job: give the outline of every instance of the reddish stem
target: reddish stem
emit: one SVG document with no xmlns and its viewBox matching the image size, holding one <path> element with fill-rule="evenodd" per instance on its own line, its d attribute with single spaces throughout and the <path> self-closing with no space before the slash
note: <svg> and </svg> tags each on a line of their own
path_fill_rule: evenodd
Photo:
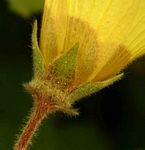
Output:
<svg viewBox="0 0 145 150">
<path fill-rule="evenodd" d="M 49 111 L 51 111 L 52 106 L 51 105 L 49 101 L 41 100 L 40 100 L 36 102 L 36 106 L 35 106 L 34 110 L 30 116 L 29 120 L 28 121 L 16 143 L 14 147 L 14 150 L 26 150 L 31 143 L 31 140 L 33 136 L 38 128 L 40 124 Z"/>
</svg>

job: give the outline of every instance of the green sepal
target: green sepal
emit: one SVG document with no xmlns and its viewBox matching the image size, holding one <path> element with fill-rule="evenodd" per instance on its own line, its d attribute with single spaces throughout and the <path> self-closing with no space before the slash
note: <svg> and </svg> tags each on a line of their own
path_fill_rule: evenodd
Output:
<svg viewBox="0 0 145 150">
<path fill-rule="evenodd" d="M 58 80 L 60 80 L 62 82 L 67 84 L 69 81 L 73 79 L 75 71 L 76 61 L 77 53 L 79 45 L 78 43 L 76 44 L 65 54 L 60 57 L 52 64 L 51 73 L 53 76 L 54 77 Z"/>
<path fill-rule="evenodd" d="M 68 97 L 67 96 L 66 100 L 70 105 L 74 103 L 74 102 L 83 98 L 89 96 L 94 93 L 95 93 L 108 86 L 112 84 L 116 81 L 120 79 L 121 79 L 122 75 L 123 77 L 123 72 L 122 74 L 117 75 L 114 77 L 105 81 L 94 83 L 86 83 L 79 86 L 70 93 Z"/>
<path fill-rule="evenodd" d="M 37 20 L 35 20 L 33 27 L 32 38 L 32 42 L 33 56 L 33 68 L 34 78 L 40 78 L 44 72 L 44 59 L 42 55 L 41 51 L 38 44 L 37 37 Z"/>
</svg>

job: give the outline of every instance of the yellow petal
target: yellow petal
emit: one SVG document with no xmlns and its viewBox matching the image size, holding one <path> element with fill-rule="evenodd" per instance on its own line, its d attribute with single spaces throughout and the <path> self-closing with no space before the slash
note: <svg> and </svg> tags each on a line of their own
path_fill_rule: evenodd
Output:
<svg viewBox="0 0 145 150">
<path fill-rule="evenodd" d="M 41 49 L 46 60 L 47 65 L 48 64 L 52 62 L 59 54 L 59 52 L 62 48 L 63 42 L 64 44 L 66 31 L 68 13 L 67 6 L 67 0 L 62 0 L 61 2 L 57 0 L 45 0 L 43 17 L 42 22 L 40 40 L 40 49 Z"/>
<path fill-rule="evenodd" d="M 112 0 L 112 2 L 108 8 L 107 12 L 104 15 L 104 16 L 97 25 L 96 31 L 99 39 L 100 47 L 103 47 L 101 50 L 99 58 L 102 60 L 97 61 L 98 66 L 94 72 L 89 79 L 93 79 L 94 76 L 96 80 L 101 80 L 104 78 L 109 77 L 109 73 L 111 76 L 111 69 L 112 71 L 112 75 L 114 75 L 121 71 L 126 65 L 138 57 L 144 54 L 145 54 L 145 1 L 143 0 L 127 0 L 129 1 L 124 0 L 118 1 L 120 0 Z M 121 46 L 125 47 L 126 51 L 125 53 L 124 49 L 121 54 L 119 54 L 121 49 L 120 50 L 116 47 L 120 47 Z M 111 48 L 110 45 L 115 45 L 116 48 Z M 106 50 L 103 51 L 104 47 L 106 47 Z"/>
<path fill-rule="evenodd" d="M 79 19 L 79 15 L 78 17 L 71 15 L 71 11 L 72 9 L 75 14 L 75 8 L 77 12 L 78 11 L 77 6 L 77 2 L 79 1 L 65 0 L 61 1 L 61 2 L 57 0 L 46 0 L 45 3 L 45 8 L 43 17 L 41 33 L 40 42 L 40 47 L 43 53 L 46 60 L 47 64 L 51 63 L 55 58 L 65 53 L 70 49 L 77 43 L 79 43 L 78 55 L 77 57 L 78 61 L 76 69 L 76 80 L 80 82 L 85 81 L 89 76 L 92 72 L 95 67 L 96 62 L 95 62 L 97 55 L 97 36 L 93 28 L 90 27 L 89 23 Z M 73 7 L 74 3 L 76 5 Z"/>
<path fill-rule="evenodd" d="M 131 54 L 125 46 L 121 45 L 120 45 L 117 47 L 113 45 L 102 45 L 105 47 L 100 47 L 101 50 L 99 51 L 100 53 L 98 57 L 96 71 L 92 74 L 88 80 L 89 81 L 93 80 L 94 82 L 103 81 L 108 80 L 106 79 L 112 78 L 122 70 L 128 63 L 131 56 Z M 111 55 L 107 55 L 107 52 L 109 51 Z"/>
</svg>

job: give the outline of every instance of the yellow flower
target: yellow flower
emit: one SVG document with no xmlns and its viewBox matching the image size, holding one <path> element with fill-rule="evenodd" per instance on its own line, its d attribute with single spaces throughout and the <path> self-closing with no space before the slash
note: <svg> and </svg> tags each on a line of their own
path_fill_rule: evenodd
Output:
<svg viewBox="0 0 145 150">
<path fill-rule="evenodd" d="M 37 24 L 35 21 L 32 37 L 33 48 L 34 78 L 26 87 L 29 90 L 34 93 L 34 91 L 43 98 L 48 99 L 51 97 L 55 103 L 60 108 L 70 109 L 73 103 L 78 100 L 95 92 L 96 92 L 118 80 L 122 77 L 123 73 L 120 72 L 130 63 L 137 58 L 145 54 L 145 0 L 139 0 L 88 0 L 45 0 L 44 9 L 40 34 L 40 44 L 37 43 Z"/>
<path fill-rule="evenodd" d="M 130 63 L 137 58 L 145 54 L 145 0 L 76 0 L 45 0 L 44 9 L 40 34 L 40 43 L 37 42 L 37 22 L 35 22 L 32 36 L 33 52 L 34 76 L 33 80 L 25 86 L 26 88 L 39 98 L 44 99 L 49 99 L 51 96 L 51 101 L 54 101 L 55 105 L 64 110 L 70 109 L 73 103 L 78 100 L 95 92 L 96 92 L 118 80 L 122 77 L 123 73 L 120 72 Z"/>
<path fill-rule="evenodd" d="M 46 68 L 51 63 L 57 58 L 64 54 L 70 49 L 77 43 L 79 43 L 79 47 L 77 56 L 77 60 L 75 74 L 75 84 L 78 84 L 86 82 L 92 82 L 104 81 L 115 76 L 117 74 L 123 69 L 131 62 L 138 57 L 145 54 L 145 0 L 45 0 L 44 12 L 43 17 L 41 29 L 40 44 L 40 48 L 45 61 Z"/>
<path fill-rule="evenodd" d="M 79 113 L 71 107 L 74 103 L 74 102 L 99 90 L 111 84 L 115 81 L 121 78 L 122 74 L 119 74 L 128 64 L 145 53 L 145 0 L 45 0 L 44 11 L 42 22 L 40 38 L 40 43 L 37 42 L 37 22 L 34 23 L 34 27 L 32 35 L 33 55 L 33 64 L 34 76 L 31 82 L 27 83 L 25 86 L 33 95 L 35 102 L 33 111 L 28 122 L 15 146 L 15 150 L 26 149 L 30 143 L 32 136 L 45 116 L 51 112 L 61 111 L 71 115 L 75 115 Z"/>
</svg>

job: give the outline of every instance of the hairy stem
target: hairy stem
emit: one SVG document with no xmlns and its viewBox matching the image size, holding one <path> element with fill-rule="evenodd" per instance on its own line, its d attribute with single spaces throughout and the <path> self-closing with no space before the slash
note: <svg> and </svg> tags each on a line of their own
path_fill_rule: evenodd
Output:
<svg viewBox="0 0 145 150">
<path fill-rule="evenodd" d="M 14 145 L 14 150 L 26 150 L 31 143 L 32 138 L 36 132 L 38 128 L 42 121 L 49 112 L 51 112 L 52 105 L 51 105 L 49 101 L 44 101 L 46 100 L 39 99 L 36 103 L 34 109 L 34 110 L 30 116 L 29 120 L 28 121 L 21 134 L 16 142 L 15 147 Z"/>
</svg>

